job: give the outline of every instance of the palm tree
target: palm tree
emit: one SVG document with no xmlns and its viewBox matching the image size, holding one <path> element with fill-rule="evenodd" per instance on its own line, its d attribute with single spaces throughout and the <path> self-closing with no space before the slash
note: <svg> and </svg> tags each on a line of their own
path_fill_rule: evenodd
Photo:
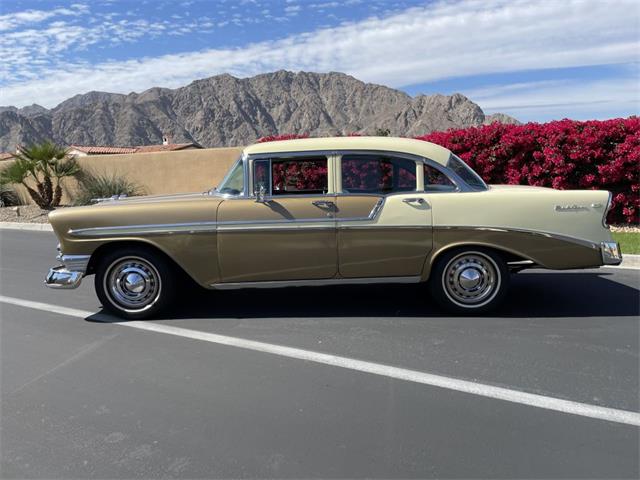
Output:
<svg viewBox="0 0 640 480">
<path fill-rule="evenodd" d="M 0 182 L 23 185 L 37 205 L 44 209 L 50 209 L 59 205 L 62 195 L 61 180 L 65 177 L 76 175 L 81 171 L 76 159 L 68 156 L 67 150 L 49 141 L 45 142 L 20 149 L 19 153 L 14 156 L 14 162 L 6 168 L 0 172 Z M 35 184 L 34 189 L 29 183 Z M 55 186 L 51 179 L 55 179 Z"/>
</svg>

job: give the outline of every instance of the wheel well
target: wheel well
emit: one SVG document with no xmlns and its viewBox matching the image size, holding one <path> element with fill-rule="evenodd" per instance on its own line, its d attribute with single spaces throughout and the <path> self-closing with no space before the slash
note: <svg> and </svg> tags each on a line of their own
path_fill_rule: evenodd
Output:
<svg viewBox="0 0 640 480">
<path fill-rule="evenodd" d="M 187 276 L 183 269 L 167 254 L 155 245 L 141 241 L 128 241 L 124 240 L 120 241 L 108 242 L 98 247 L 91 255 L 87 268 L 87 274 L 94 274 L 97 267 L 101 259 L 107 254 L 115 250 L 130 247 L 143 248 L 153 252 L 161 256 L 178 272 L 184 273 Z"/>
</svg>

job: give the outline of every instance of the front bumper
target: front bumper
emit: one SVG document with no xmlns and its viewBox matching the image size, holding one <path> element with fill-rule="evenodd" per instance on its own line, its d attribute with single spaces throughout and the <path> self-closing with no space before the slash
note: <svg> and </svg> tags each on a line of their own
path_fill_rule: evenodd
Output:
<svg viewBox="0 0 640 480">
<path fill-rule="evenodd" d="M 601 252 L 603 265 L 619 265 L 622 261 L 622 256 L 618 242 L 601 242 Z"/>
<path fill-rule="evenodd" d="M 56 267 L 51 268 L 45 278 L 44 284 L 48 287 L 58 289 L 73 289 L 78 287 L 81 283 L 81 281 L 86 272 L 90 257 L 89 255 L 58 255 L 58 260 L 63 264 Z"/>
<path fill-rule="evenodd" d="M 51 288 L 58 289 L 72 289 L 77 288 L 80 284 L 84 273 L 68 270 L 65 266 L 61 265 L 50 269 L 45 279 L 45 285 Z"/>
</svg>

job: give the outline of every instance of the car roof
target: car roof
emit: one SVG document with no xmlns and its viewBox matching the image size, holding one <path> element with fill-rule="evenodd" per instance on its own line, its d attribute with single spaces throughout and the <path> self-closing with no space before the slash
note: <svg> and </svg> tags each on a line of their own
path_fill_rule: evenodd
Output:
<svg viewBox="0 0 640 480">
<path fill-rule="evenodd" d="M 274 141 L 253 144 L 244 149 L 244 154 L 249 155 L 271 153 L 283 153 L 313 151 L 359 150 L 384 151 L 412 154 L 428 158 L 445 166 L 450 157 L 450 151 L 444 147 L 425 141 L 407 138 L 374 136 L 370 137 L 362 136 L 354 136 L 352 137 L 334 137 L 314 138 Z"/>
</svg>

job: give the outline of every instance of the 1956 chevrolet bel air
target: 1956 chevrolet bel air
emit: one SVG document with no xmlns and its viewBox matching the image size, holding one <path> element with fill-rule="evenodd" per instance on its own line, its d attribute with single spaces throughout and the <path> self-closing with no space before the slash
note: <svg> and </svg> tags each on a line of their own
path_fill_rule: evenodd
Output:
<svg viewBox="0 0 640 480">
<path fill-rule="evenodd" d="M 84 276 L 94 274 L 96 292 L 103 306 L 121 317 L 136 319 L 152 317 L 170 304 L 184 273 L 199 285 L 212 289 L 378 283 L 426 283 L 435 302 L 454 312 L 481 313 L 493 308 L 505 297 L 511 273 L 527 268 L 568 269 L 620 264 L 621 254 L 604 221 L 612 198 L 607 191 L 566 191 L 524 186 L 488 185 L 456 155 L 438 145 L 411 139 L 375 137 L 348 137 L 279 141 L 248 146 L 218 187 L 204 193 L 108 199 L 91 206 L 56 210 L 48 216 L 59 241 L 59 266 L 49 270 L 45 283 L 52 288 L 76 288 Z"/>
</svg>

